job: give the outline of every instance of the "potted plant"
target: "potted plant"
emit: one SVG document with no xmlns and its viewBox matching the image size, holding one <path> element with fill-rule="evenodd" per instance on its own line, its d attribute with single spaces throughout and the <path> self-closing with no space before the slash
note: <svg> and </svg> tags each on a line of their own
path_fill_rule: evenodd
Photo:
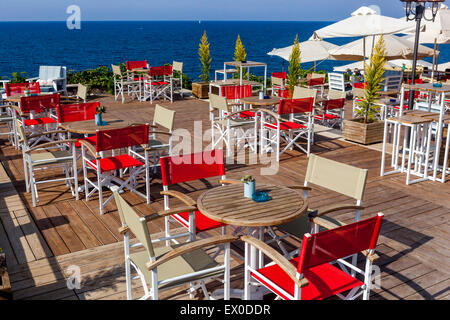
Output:
<svg viewBox="0 0 450 320">
<path fill-rule="evenodd" d="M 192 83 L 192 94 L 198 98 L 203 99 L 208 97 L 209 90 L 210 70 L 211 61 L 212 61 L 210 53 L 210 45 L 208 42 L 206 31 L 205 30 L 200 42 L 198 51 L 201 64 L 201 69 L 202 73 L 199 77 L 201 82 Z"/>
<path fill-rule="evenodd" d="M 370 65 L 365 64 L 365 71 L 366 85 L 364 91 L 364 96 L 358 104 L 360 108 L 356 110 L 357 117 L 352 119 L 343 121 L 343 128 L 342 135 L 344 139 L 363 144 L 368 144 L 380 142 L 383 140 L 384 121 L 377 120 L 376 116 L 380 111 L 380 106 L 376 104 L 379 97 L 379 93 L 383 80 L 383 76 L 385 71 L 386 57 L 384 41 L 382 35 L 375 47 L 370 61 Z"/>
<path fill-rule="evenodd" d="M 298 85 L 299 83 L 299 79 L 301 75 L 300 46 L 299 44 L 298 35 L 296 35 L 290 56 L 289 57 L 289 66 L 288 70 L 287 81 L 286 83 L 288 87 L 289 91 L 289 97 L 292 97 L 294 89 L 294 87 Z"/>
<path fill-rule="evenodd" d="M 95 122 L 97 126 L 100 126 L 105 125 L 105 122 L 102 121 L 102 114 L 106 112 L 106 107 L 104 106 L 100 106 L 100 105 L 96 107 Z"/>
<path fill-rule="evenodd" d="M 247 56 L 245 48 L 240 38 L 240 35 L 238 34 L 235 46 L 234 59 L 234 61 L 239 62 L 246 63 L 246 56 Z M 246 68 L 243 68 L 242 73 L 242 77 L 245 78 L 247 77 L 246 70 Z M 240 69 L 238 66 L 235 76 L 239 78 L 240 76 Z"/>
<path fill-rule="evenodd" d="M 252 198 L 252 197 L 255 192 L 255 179 L 250 175 L 246 175 L 241 178 L 241 182 L 244 183 L 244 197 L 248 198 Z"/>
</svg>

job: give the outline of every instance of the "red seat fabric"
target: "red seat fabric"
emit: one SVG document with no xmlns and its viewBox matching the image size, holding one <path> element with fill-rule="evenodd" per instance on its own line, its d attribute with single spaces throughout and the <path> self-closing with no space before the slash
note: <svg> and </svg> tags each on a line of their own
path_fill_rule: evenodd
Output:
<svg viewBox="0 0 450 320">
<path fill-rule="evenodd" d="M 44 117 L 42 118 L 30 119 L 24 120 L 24 126 L 41 125 L 56 123 L 56 120 L 53 119 L 49 117 Z"/>
<path fill-rule="evenodd" d="M 195 211 L 195 223 L 196 233 L 224 226 L 226 226 L 226 225 L 217 221 L 211 219 L 205 216 L 201 213 L 199 211 Z M 189 221 L 189 212 L 184 212 L 178 214 L 180 217 L 187 221 Z M 189 228 L 189 225 L 187 224 L 182 220 L 177 217 L 177 215 L 173 215 L 173 217 L 187 228 Z"/>
<path fill-rule="evenodd" d="M 324 264 L 304 270 L 304 276 L 310 283 L 301 289 L 301 300 L 321 300 L 329 297 L 341 292 L 363 285 L 363 283 L 329 263 Z M 284 299 L 291 299 L 270 283 L 272 282 L 294 297 L 294 292 L 295 285 L 291 278 L 276 264 L 257 270 L 271 282 L 265 280 L 254 273 L 251 273 L 252 276 Z M 290 261 L 297 269 L 300 257 L 290 260 Z"/>
<path fill-rule="evenodd" d="M 80 146 L 81 148 L 81 143 L 79 141 L 83 140 L 86 141 L 95 146 L 97 142 L 97 136 L 91 136 L 89 137 L 78 139 L 76 143 L 75 142 L 75 147 L 79 148 Z"/>
<path fill-rule="evenodd" d="M 99 160 L 100 164 L 100 170 L 102 173 L 104 172 L 132 167 L 137 166 L 142 166 L 145 164 L 140 161 L 134 158 L 129 155 L 125 154 L 126 155 L 121 155 L 112 157 L 104 158 Z M 95 169 L 97 169 L 95 165 L 94 166 L 91 162 L 87 162 L 89 165 Z"/>
<path fill-rule="evenodd" d="M 260 115 L 256 115 L 255 112 L 251 111 L 244 111 L 240 113 L 239 112 L 239 116 L 242 118 L 255 117 L 255 115 L 258 116 Z"/>
<path fill-rule="evenodd" d="M 398 109 L 396 110 L 400 109 L 400 106 L 394 106 L 394 109 Z M 404 109 L 408 109 L 408 105 L 404 105 L 403 108 Z"/>
<path fill-rule="evenodd" d="M 281 123 L 280 124 L 280 130 L 291 130 L 303 128 L 307 128 L 307 127 L 301 124 L 293 122 L 283 122 Z M 275 123 L 271 123 L 273 124 L 266 124 L 265 127 L 276 130 L 277 128 L 277 124 Z"/>
</svg>

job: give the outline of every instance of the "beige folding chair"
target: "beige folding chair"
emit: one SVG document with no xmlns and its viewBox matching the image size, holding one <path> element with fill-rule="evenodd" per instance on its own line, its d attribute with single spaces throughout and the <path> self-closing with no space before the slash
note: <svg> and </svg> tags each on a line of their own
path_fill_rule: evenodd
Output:
<svg viewBox="0 0 450 320">
<path fill-rule="evenodd" d="M 174 93 L 179 93 L 182 98 L 184 98 L 183 87 L 183 62 L 181 62 L 173 61 L 172 68 L 172 89 Z"/>
<path fill-rule="evenodd" d="M 271 78 L 272 84 L 272 94 L 277 96 L 279 95 L 278 92 L 280 90 L 285 90 L 286 88 L 285 83 L 285 79 L 271 76 L 273 77 Z"/>
<path fill-rule="evenodd" d="M 153 169 L 154 174 L 160 165 L 159 160 L 161 156 L 169 156 L 172 152 L 172 135 L 176 111 L 167 109 L 157 104 L 154 111 L 153 122 L 149 136 L 148 146 L 146 148 L 149 164 L 149 169 Z M 142 146 L 139 146 L 134 149 L 134 155 L 141 159 L 145 160 L 145 156 L 142 152 L 143 150 Z M 161 141 L 158 136 L 164 135 L 169 137 L 169 141 L 166 143 Z M 162 128 L 168 131 L 161 131 Z M 148 190 L 148 194 L 150 194 L 150 190 Z"/>
<path fill-rule="evenodd" d="M 234 241 L 235 237 L 228 235 L 223 235 L 186 243 L 175 247 L 167 246 L 154 247 L 153 243 L 162 242 L 177 237 L 175 236 L 153 239 L 147 223 L 163 217 L 171 215 L 184 210 L 192 210 L 192 208 L 179 208 L 160 212 L 144 217 L 139 216 L 125 200 L 115 190 L 114 195 L 122 225 L 119 231 L 124 237 L 124 245 L 127 299 L 132 300 L 132 280 L 140 277 L 144 290 L 144 295 L 139 299 L 146 299 L 151 298 L 155 300 L 159 299 L 159 291 L 190 283 L 190 293 L 192 298 L 194 289 L 201 287 L 206 298 L 210 298 L 204 282 L 212 279 L 224 277 L 224 299 L 228 301 L 230 294 L 230 242 Z M 223 264 L 218 263 L 205 252 L 204 248 L 210 247 L 224 244 L 225 248 Z M 131 245 L 129 239 L 130 231 L 134 234 L 140 243 Z M 131 277 L 131 265 L 136 270 L 137 276 Z M 143 250 L 130 252 L 130 248 L 143 247 Z"/>
<path fill-rule="evenodd" d="M 77 84 L 77 94 L 76 92 L 75 96 L 66 96 L 68 97 L 63 96 L 59 99 L 62 99 L 60 100 L 62 104 L 70 104 L 82 101 L 82 102 L 86 102 L 87 101 L 87 97 L 88 87 L 84 85 L 80 84 Z"/>
<path fill-rule="evenodd" d="M 340 203 L 336 203 L 329 206 L 318 211 L 317 216 L 320 217 L 326 214 L 342 210 L 355 210 L 355 221 L 359 221 L 360 217 L 360 210 L 365 209 L 362 206 L 362 200 L 364 193 L 367 177 L 368 170 L 359 168 L 324 158 L 311 154 L 309 160 L 305 180 L 303 186 L 292 186 L 293 189 L 303 190 L 304 197 L 308 198 L 309 185 L 313 184 L 331 191 L 336 192 L 356 200 L 356 204 Z M 287 233 L 283 236 L 279 236 L 270 228 L 269 232 L 273 238 L 269 242 L 276 241 L 286 257 L 291 257 L 299 252 L 298 250 L 288 253 L 280 240 L 290 235 L 302 240 L 304 233 L 310 232 L 312 227 L 307 217 L 304 216 L 289 223 L 277 226 L 277 230 Z"/>
<path fill-rule="evenodd" d="M 124 95 L 124 91 L 126 87 L 128 95 L 132 95 L 133 98 L 141 99 L 141 80 L 130 80 L 127 74 L 123 74 L 119 66 L 113 64 L 112 67 L 114 78 L 114 89 L 115 99 L 116 101 L 120 94 L 122 98 L 122 104 L 125 100 Z"/>
<path fill-rule="evenodd" d="M 227 157 L 232 155 L 234 144 L 238 146 L 243 142 L 242 146 L 238 150 L 242 148 L 249 147 L 255 154 L 257 151 L 257 116 L 254 111 L 244 110 L 240 110 L 233 112 L 232 108 L 225 97 L 220 96 L 213 94 L 209 94 L 210 106 L 210 113 L 212 141 L 211 148 L 214 149 L 220 148 L 219 143 L 224 142 L 227 148 Z M 217 140 L 215 136 L 216 130 L 218 131 L 220 136 Z M 241 114 L 248 115 L 250 111 L 254 116 L 240 116 Z M 218 112 L 218 116 L 216 117 L 214 112 Z"/>
<path fill-rule="evenodd" d="M 59 130 L 44 132 L 27 137 L 23 126 L 16 118 L 16 128 L 19 135 L 23 158 L 24 170 L 24 175 L 26 186 L 26 191 L 32 193 L 33 206 L 35 207 L 39 201 L 37 186 L 39 184 L 60 181 L 66 181 L 71 190 L 72 194 L 78 201 L 78 183 L 76 157 L 75 144 L 78 141 L 75 139 L 71 139 L 47 142 L 30 148 L 29 139 L 41 135 L 64 133 L 66 131 Z M 55 167 L 61 167 L 65 176 L 64 178 L 44 179 L 37 180 L 35 176 L 35 171 L 48 170 L 54 170 Z"/>
<path fill-rule="evenodd" d="M 299 86 L 295 86 L 294 88 L 293 95 L 292 99 L 301 99 L 306 98 L 313 97 L 313 103 L 315 106 L 315 102 L 317 95 L 317 89 L 301 87 Z"/>
</svg>

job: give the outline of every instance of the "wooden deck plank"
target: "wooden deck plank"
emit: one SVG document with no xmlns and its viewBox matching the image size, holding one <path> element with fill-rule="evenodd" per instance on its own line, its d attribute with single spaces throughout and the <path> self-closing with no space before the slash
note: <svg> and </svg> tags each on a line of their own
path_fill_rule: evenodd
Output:
<svg viewBox="0 0 450 320">
<path fill-rule="evenodd" d="M 1 232 L 7 228 L 11 234 L 13 223 L 4 225 L 0 218 L 0 245 L 9 245 L 12 282 L 18 289 L 18 298 L 29 299 L 125 299 L 122 238 L 118 231 L 120 220 L 113 200 L 108 204 L 105 215 L 99 215 L 97 195 L 90 201 L 83 200 L 75 201 L 66 186 L 60 183 L 45 185 L 39 188 L 40 206 L 32 209 L 30 194 L 25 192 L 21 154 L 7 144 L 0 147 L 0 160 L 4 167 L 0 166 L 0 191 L 6 191 L 4 200 L 0 202 L 0 216 L 4 209 L 12 210 L 15 221 L 36 261 L 19 264 L 8 237 L 2 237 Z M 379 177 L 381 153 L 373 148 L 367 148 L 335 138 L 316 137 L 316 142 L 311 151 L 320 156 L 370 170 L 363 202 L 366 209 L 361 212 L 362 219 L 381 211 L 386 214 L 377 249 L 381 259 L 377 262 L 382 272 L 382 289 L 373 292 L 372 299 L 423 299 L 448 299 L 448 273 L 441 269 L 449 269 L 448 255 L 450 192 L 450 184 L 427 181 L 406 187 L 404 174 Z M 227 178 L 238 179 L 248 173 L 256 177 L 257 183 L 266 183 L 290 185 L 303 184 L 308 161 L 304 153 L 294 150 L 282 154 L 278 173 L 274 175 L 261 175 L 262 164 L 245 165 L 239 164 L 227 165 Z M 186 99 L 162 105 L 177 111 L 174 127 L 194 132 L 194 121 L 202 124 L 203 132 L 210 127 L 207 102 Z M 137 195 L 126 192 L 122 195 L 142 216 L 163 209 L 161 179 L 157 177 L 152 180 L 152 202 L 149 206 Z M 310 207 L 319 208 L 338 202 L 354 203 L 350 198 L 316 187 L 309 195 Z M 207 189 L 218 185 L 217 177 L 170 187 L 196 198 Z M 66 269 L 71 265 L 79 265 L 86 277 L 86 286 L 76 293 L 65 287 Z M 133 110 L 144 113 L 151 118 L 155 107 L 147 104 L 127 103 L 125 113 Z M 242 286 L 242 260 L 234 270 L 232 287 Z M 329 215 L 350 223 L 355 218 L 352 211 L 341 211 Z M 162 296 L 176 299 L 187 298 L 182 289 L 175 289 Z M 105 102 L 109 108 L 125 108 L 122 104 L 113 101 L 110 96 L 99 99 Z M 150 224 L 151 232 L 159 232 L 164 230 L 164 219 Z M 209 143 L 194 136 L 192 142 L 206 147 Z M 242 254 L 242 245 L 237 243 L 232 246 Z M 289 246 L 298 245 L 294 239 L 286 241 Z M 171 207 L 180 204 L 175 199 L 171 199 Z M 45 242 L 49 247 L 38 248 L 40 242 Z M 138 281 L 136 291 L 143 293 Z M 59 173 L 54 169 L 49 175 Z M 251 153 L 246 160 L 255 157 Z M 105 196 L 109 196 L 109 191 L 105 191 Z M 214 231 L 206 234 L 219 234 Z M 27 218 L 27 207 L 30 213 Z"/>
</svg>

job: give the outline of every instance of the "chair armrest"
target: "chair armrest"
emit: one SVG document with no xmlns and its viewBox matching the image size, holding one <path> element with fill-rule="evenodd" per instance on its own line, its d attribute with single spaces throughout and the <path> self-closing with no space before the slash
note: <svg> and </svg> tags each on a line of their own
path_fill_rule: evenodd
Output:
<svg viewBox="0 0 450 320">
<path fill-rule="evenodd" d="M 49 134 L 68 133 L 66 132 L 68 131 L 61 129 L 59 130 L 55 130 L 43 132 L 38 134 L 34 134 L 29 136 L 28 139 L 30 139 L 38 137 Z"/>
<path fill-rule="evenodd" d="M 346 225 L 346 224 L 337 220 L 334 220 L 338 223 L 334 223 L 330 221 L 323 218 L 312 215 L 310 215 L 310 221 L 313 223 L 323 227 L 329 230 L 331 229 L 338 228 L 338 227 Z"/>
<path fill-rule="evenodd" d="M 237 240 L 237 238 L 233 236 L 229 235 L 223 236 L 218 236 L 196 241 L 187 244 L 170 251 L 157 260 L 146 264 L 148 270 L 152 270 L 156 268 L 162 264 L 168 261 L 186 253 L 194 251 L 199 249 L 216 245 L 224 243 L 229 243 L 233 241 Z"/>
<path fill-rule="evenodd" d="M 345 204 L 334 204 L 332 205 L 324 207 L 326 208 L 320 209 L 319 208 L 318 212 L 317 216 L 321 216 L 328 213 L 343 210 L 351 209 L 358 210 L 362 210 L 366 208 L 364 207 L 359 205 Z"/>
<path fill-rule="evenodd" d="M 146 221 L 151 221 L 167 216 L 184 212 L 191 212 L 196 210 L 198 208 L 195 206 L 181 206 L 183 207 L 178 207 L 168 210 L 162 210 L 150 215 L 145 216 Z"/>
<path fill-rule="evenodd" d="M 30 78 L 27 78 L 26 81 L 31 82 L 29 81 L 34 81 L 39 80 L 39 77 L 34 77 Z"/>
<path fill-rule="evenodd" d="M 226 179 L 221 180 L 223 179 L 219 180 L 219 183 L 224 184 L 242 184 L 242 182 L 240 180 Z"/>
<path fill-rule="evenodd" d="M 243 236 L 239 239 L 253 246 L 264 253 L 268 257 L 280 267 L 295 283 L 300 288 L 305 286 L 309 283 L 306 278 L 298 279 L 297 276 L 297 270 L 292 263 L 288 260 L 282 255 L 274 249 L 265 243 L 251 236 Z"/>
<path fill-rule="evenodd" d="M 380 258 L 378 254 L 374 253 L 370 254 L 368 250 L 364 250 L 360 252 L 368 259 L 372 262 L 375 262 Z"/>
<path fill-rule="evenodd" d="M 249 108 L 251 109 L 246 109 L 233 112 L 228 114 L 225 118 L 226 119 L 231 118 L 233 116 L 237 114 L 239 114 L 243 112 L 250 111 L 255 112 L 259 110 L 255 108 Z M 227 104 L 230 105 L 240 105 L 238 104 Z"/>
<path fill-rule="evenodd" d="M 177 191 L 171 190 L 167 190 L 169 191 L 161 191 L 160 194 L 163 195 L 172 196 L 179 199 L 180 200 L 188 206 L 195 206 L 196 208 L 197 204 L 195 200 L 194 200 L 190 197 Z"/>
<path fill-rule="evenodd" d="M 30 149 L 25 151 L 25 153 L 29 153 L 39 149 L 44 149 L 58 144 L 67 143 L 74 143 L 78 141 L 75 139 L 69 139 L 67 140 L 53 141 L 42 144 L 40 144 Z"/>
<path fill-rule="evenodd" d="M 88 142 L 89 141 L 82 140 L 78 140 L 82 146 L 86 147 L 89 152 L 97 159 L 101 159 L 101 158 L 97 153 L 93 145 Z"/>
</svg>

